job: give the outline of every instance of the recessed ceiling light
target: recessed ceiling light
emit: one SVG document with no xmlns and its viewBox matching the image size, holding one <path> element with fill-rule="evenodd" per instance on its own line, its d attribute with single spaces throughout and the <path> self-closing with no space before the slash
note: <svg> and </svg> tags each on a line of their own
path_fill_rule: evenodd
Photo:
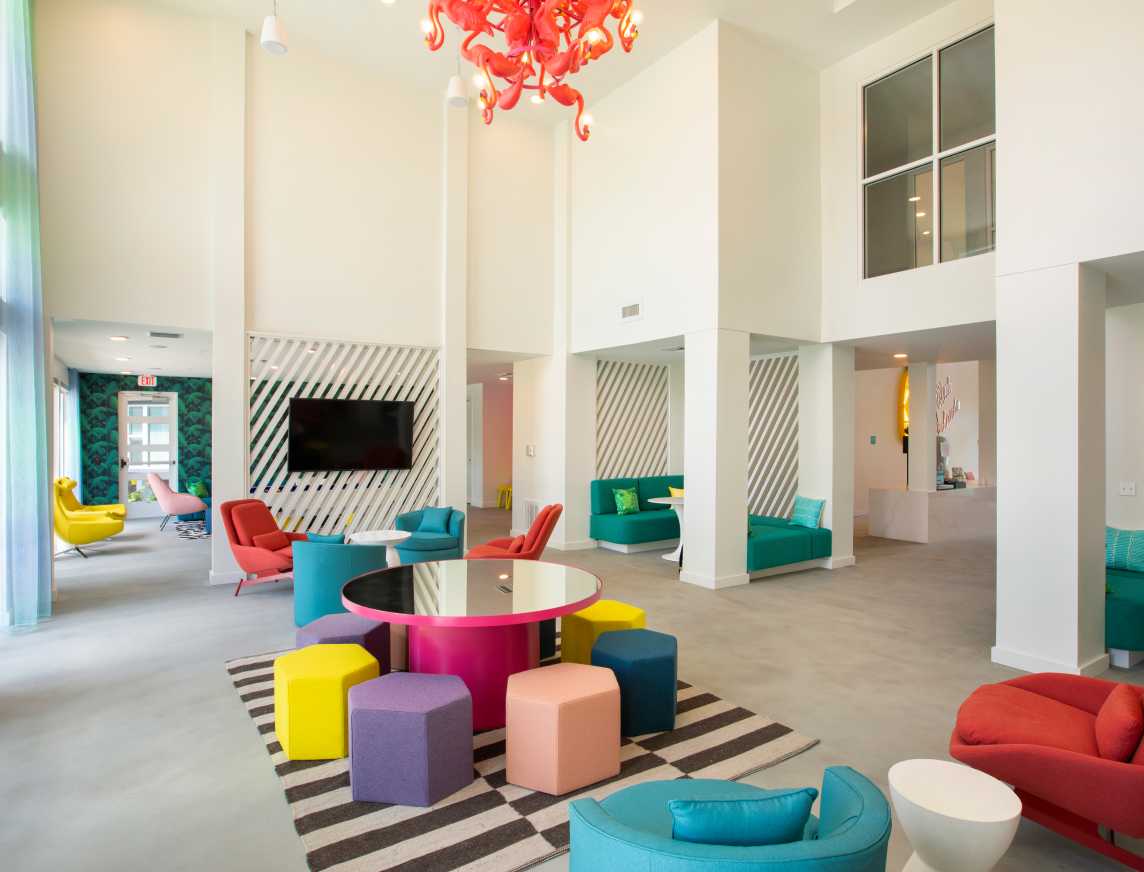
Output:
<svg viewBox="0 0 1144 872">
<path fill-rule="evenodd" d="M 908 358 L 908 354 L 904 353 L 896 353 L 892 356 L 896 359 L 904 359 Z"/>
<path fill-rule="evenodd" d="M 307 348 L 306 351 L 308 353 L 313 354 L 317 353 L 317 349 L 315 348 Z"/>
<path fill-rule="evenodd" d="M 503 573 L 498 576 L 500 580 L 506 580 L 510 577 L 508 573 Z"/>
<path fill-rule="evenodd" d="M 129 337 L 121 335 L 114 335 L 108 337 L 109 340 L 115 342 L 124 342 L 129 341 Z"/>
<path fill-rule="evenodd" d="M 925 230 L 922 235 L 924 236 L 928 236 L 931 235 L 931 231 L 927 230 Z"/>
<path fill-rule="evenodd" d="M 130 361 L 130 357 L 117 357 L 116 356 L 115 361 L 120 362 L 126 362 Z"/>
<path fill-rule="evenodd" d="M 280 368 L 279 365 L 271 365 L 270 369 L 273 370 L 277 370 Z"/>
<path fill-rule="evenodd" d="M 123 375 L 130 375 L 132 374 L 131 371 L 120 371 L 120 374 Z"/>
<path fill-rule="evenodd" d="M 916 195 L 909 198 L 908 197 L 908 202 L 915 203 L 913 202 L 918 202 L 921 200 L 921 196 Z"/>
<path fill-rule="evenodd" d="M 381 0 L 382 4 L 387 6 L 391 6 L 394 5 L 395 1 L 396 0 Z"/>
<path fill-rule="evenodd" d="M 154 349 L 166 350 L 168 346 L 160 344 L 152 344 L 147 347 Z"/>
<path fill-rule="evenodd" d="M 915 213 L 917 218 L 922 218 L 926 217 L 926 213 L 923 211 L 919 211 Z"/>
</svg>

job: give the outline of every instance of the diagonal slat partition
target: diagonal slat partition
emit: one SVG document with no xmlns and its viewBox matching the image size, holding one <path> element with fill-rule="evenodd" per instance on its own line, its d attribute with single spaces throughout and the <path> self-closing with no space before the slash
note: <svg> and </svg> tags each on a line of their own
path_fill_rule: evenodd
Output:
<svg viewBox="0 0 1144 872">
<path fill-rule="evenodd" d="M 798 354 L 789 354 L 751 360 L 749 370 L 748 501 L 750 514 L 785 517 L 789 514 L 798 486 Z"/>
<path fill-rule="evenodd" d="M 267 503 L 283 530 L 326 533 L 392 528 L 396 515 L 438 502 L 438 351 L 433 348 L 397 346 L 249 334 L 250 374 L 248 397 L 249 465 L 249 493 Z M 287 472 L 288 408 L 292 397 L 408 401 L 414 402 L 414 437 L 413 466 L 408 470 L 294 473 Z"/>
<path fill-rule="evenodd" d="M 667 474 L 668 443 L 668 370 L 666 366 L 642 363 L 599 360 L 597 364 L 597 436 L 596 469 L 598 478 L 631 477 Z"/>
</svg>

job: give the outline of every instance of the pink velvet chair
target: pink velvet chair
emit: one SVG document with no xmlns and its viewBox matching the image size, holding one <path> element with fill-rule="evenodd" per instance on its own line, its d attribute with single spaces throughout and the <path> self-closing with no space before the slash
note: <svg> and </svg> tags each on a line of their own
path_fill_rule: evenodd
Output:
<svg viewBox="0 0 1144 872">
<path fill-rule="evenodd" d="M 166 480 L 161 478 L 155 473 L 148 473 L 147 480 L 164 514 L 160 527 L 162 531 L 173 516 L 203 512 L 207 511 L 208 507 L 200 498 L 188 493 L 179 493 L 172 490 Z"/>
</svg>

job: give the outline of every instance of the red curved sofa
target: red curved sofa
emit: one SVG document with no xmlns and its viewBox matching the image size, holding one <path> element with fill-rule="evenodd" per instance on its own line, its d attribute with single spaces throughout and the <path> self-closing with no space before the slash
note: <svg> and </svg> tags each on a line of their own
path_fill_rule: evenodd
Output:
<svg viewBox="0 0 1144 872">
<path fill-rule="evenodd" d="M 1042 673 L 980 687 L 960 706 L 949 749 L 954 758 L 1014 786 L 1023 803 L 1023 816 L 1138 870 L 1144 870 L 1144 858 L 1114 845 L 1102 835 L 1101 827 L 1135 838 L 1144 837 L 1144 748 L 1139 743 L 1144 730 L 1144 688 L 1128 685 L 1113 698 L 1116 682 L 1065 674 Z"/>
</svg>

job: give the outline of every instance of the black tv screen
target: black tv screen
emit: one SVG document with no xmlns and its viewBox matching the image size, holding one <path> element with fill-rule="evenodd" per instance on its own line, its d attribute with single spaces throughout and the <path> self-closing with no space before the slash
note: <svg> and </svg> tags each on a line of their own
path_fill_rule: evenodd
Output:
<svg viewBox="0 0 1144 872">
<path fill-rule="evenodd" d="M 414 403 L 410 402 L 291 398 L 289 408 L 288 469 L 292 472 L 410 469 L 412 464 Z"/>
</svg>

